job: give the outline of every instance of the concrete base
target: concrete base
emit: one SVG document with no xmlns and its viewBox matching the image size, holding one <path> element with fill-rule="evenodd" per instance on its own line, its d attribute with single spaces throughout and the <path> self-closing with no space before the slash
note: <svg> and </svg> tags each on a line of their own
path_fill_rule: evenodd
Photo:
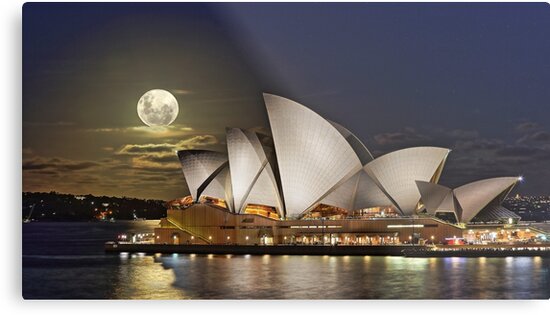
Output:
<svg viewBox="0 0 550 315">
<path fill-rule="evenodd" d="M 156 254 L 154 253 L 169 254 L 175 253 L 190 254 L 232 254 L 243 255 L 247 254 L 256 255 L 304 255 L 363 256 L 367 255 L 374 256 L 394 256 L 417 257 L 519 257 L 521 256 L 532 257 L 538 256 L 543 257 L 550 257 L 550 250 L 544 250 L 524 249 L 520 250 L 509 248 L 502 249 L 488 248 L 484 249 L 476 248 L 464 248 L 457 250 L 429 250 L 424 246 L 414 245 L 350 246 L 332 246 L 290 245 L 263 246 L 251 245 L 183 245 L 157 244 L 121 244 L 110 242 L 105 244 L 105 251 L 109 253 L 120 253 L 122 252 Z"/>
<path fill-rule="evenodd" d="M 248 245 L 180 245 L 158 244 L 118 244 L 110 242 L 105 244 L 105 251 L 110 253 L 131 252 L 140 252 L 150 254 L 160 253 L 167 254 L 175 253 L 194 254 L 235 254 L 242 255 L 246 254 L 257 255 L 262 255 L 266 254 L 275 255 L 351 255 L 398 256 L 403 256 L 402 250 L 413 247 L 411 245 L 405 246 L 400 245 L 390 246 L 325 246 L 291 245 L 264 246 Z M 418 248 L 423 246 L 414 246 Z"/>
</svg>

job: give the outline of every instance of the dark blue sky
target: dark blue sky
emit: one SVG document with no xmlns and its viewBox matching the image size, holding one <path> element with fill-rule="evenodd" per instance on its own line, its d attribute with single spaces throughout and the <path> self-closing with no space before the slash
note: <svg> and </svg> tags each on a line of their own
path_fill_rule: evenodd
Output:
<svg viewBox="0 0 550 315">
<path fill-rule="evenodd" d="M 266 116 L 261 97 L 262 91 L 278 94 L 295 100 L 350 129 L 377 155 L 397 149 L 418 145 L 436 145 L 453 148 L 440 182 L 453 186 L 488 177 L 525 175 L 526 181 L 516 189 L 521 193 L 550 195 L 550 6 L 545 4 L 277 4 L 26 4 L 23 16 L 23 121 L 25 190 L 52 190 L 173 198 L 183 194 L 182 180 L 173 157 L 151 154 L 147 149 L 163 146 L 171 153 L 175 147 L 198 147 L 223 148 L 223 133 L 226 126 L 247 127 L 266 126 Z M 178 99 L 182 110 L 175 124 L 167 133 L 153 135 L 143 131 L 134 108 L 143 92 L 153 88 L 170 89 Z M 164 188 L 151 192 L 150 183 L 163 183 Z M 142 155 L 129 154 L 138 148 Z"/>
<path fill-rule="evenodd" d="M 411 125 L 435 125 L 459 128 L 474 128 L 489 135 L 502 135 L 506 126 L 523 118 L 543 123 L 548 115 L 550 71 L 550 6 L 543 4 L 534 5 L 406 4 L 312 4 L 294 5 L 270 4 L 233 7 L 233 21 L 241 23 L 248 32 L 247 36 L 235 35 L 245 41 L 252 52 L 258 52 L 253 59 L 271 83 L 276 83 L 274 89 L 300 97 L 310 94 L 323 94 L 310 99 L 325 113 L 349 121 L 349 116 L 341 110 L 344 104 L 351 104 L 353 108 L 365 108 L 364 121 L 352 122 L 353 127 L 361 128 L 372 133 L 379 131 L 380 124 Z M 365 124 L 373 127 L 360 127 Z"/>
</svg>

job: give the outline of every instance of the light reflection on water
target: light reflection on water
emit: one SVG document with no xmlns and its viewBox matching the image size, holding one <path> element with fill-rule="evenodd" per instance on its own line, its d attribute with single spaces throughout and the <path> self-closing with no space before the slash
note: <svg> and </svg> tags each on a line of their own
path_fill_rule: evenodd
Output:
<svg viewBox="0 0 550 315">
<path fill-rule="evenodd" d="M 96 266 L 72 266 L 68 268 L 26 268 L 26 277 L 48 279 L 46 298 L 98 298 L 121 299 L 438 299 L 545 299 L 550 296 L 549 260 L 540 257 L 494 258 L 419 258 L 356 256 L 305 256 L 247 255 L 155 255 L 122 254 L 115 256 L 108 256 Z"/>
<path fill-rule="evenodd" d="M 112 288 L 109 298 L 116 299 L 189 299 L 193 297 L 191 294 L 187 294 L 184 290 L 175 289 L 171 284 L 176 280 L 173 273 L 165 269 L 159 264 L 151 262 L 161 257 L 143 256 L 136 256 L 124 263 L 120 264 L 116 273 L 116 280 Z M 178 259 L 178 257 L 172 257 L 169 259 Z"/>
<path fill-rule="evenodd" d="M 166 268 L 173 271 L 175 276 L 174 286 L 186 292 L 193 292 L 193 298 L 234 299 L 390 299 L 398 298 L 415 299 L 496 299 L 507 298 L 512 299 L 546 298 L 550 297 L 549 261 L 541 258 L 532 258 L 522 257 L 506 259 L 496 258 L 426 258 L 335 256 L 307 256 L 232 256 L 230 260 L 225 259 L 225 255 L 197 255 L 192 263 L 189 255 L 181 255 L 176 261 L 165 256 L 158 260 Z"/>
<path fill-rule="evenodd" d="M 516 299 L 548 299 L 550 295 L 550 259 L 538 257 L 494 258 L 417 258 L 362 256 L 222 255 L 175 254 L 159 255 L 128 254 L 108 255 L 103 252 L 103 241 L 112 239 L 120 231 L 150 231 L 157 223 L 136 221 L 111 224 L 99 223 L 35 223 L 23 225 L 23 297 L 28 298 L 69 299 L 273 299 Z M 79 239 L 88 240 L 92 238 L 100 240 L 77 242 Z M 71 237 L 75 242 L 64 242 Z"/>
</svg>

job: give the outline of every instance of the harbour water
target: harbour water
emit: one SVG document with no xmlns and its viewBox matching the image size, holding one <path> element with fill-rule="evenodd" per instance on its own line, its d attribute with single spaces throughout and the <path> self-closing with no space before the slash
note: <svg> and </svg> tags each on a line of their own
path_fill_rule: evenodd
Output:
<svg viewBox="0 0 550 315">
<path fill-rule="evenodd" d="M 35 222 L 23 225 L 23 297 L 29 299 L 548 299 L 550 295 L 550 259 L 537 257 L 479 258 L 418 258 L 359 256 L 323 256 L 177 255 L 104 254 L 103 242 L 115 239 L 122 232 L 151 232 L 159 221 L 127 221 L 112 223 L 93 222 L 75 223 L 49 223 Z"/>
</svg>

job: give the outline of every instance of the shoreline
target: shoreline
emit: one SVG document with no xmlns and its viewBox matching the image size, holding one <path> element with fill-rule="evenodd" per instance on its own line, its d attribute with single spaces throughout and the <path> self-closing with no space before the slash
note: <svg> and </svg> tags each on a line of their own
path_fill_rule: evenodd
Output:
<svg viewBox="0 0 550 315">
<path fill-rule="evenodd" d="M 154 254 L 158 253 L 165 254 L 200 254 L 271 255 L 320 255 L 343 256 L 389 256 L 412 257 L 533 257 L 537 256 L 544 257 L 550 257 L 550 247 L 543 246 L 527 248 L 523 246 L 500 248 L 489 247 L 485 248 L 472 248 L 434 249 L 421 245 L 389 245 L 355 246 L 338 245 L 340 246 L 304 245 L 183 245 L 159 244 L 141 244 L 106 242 L 104 248 L 106 253 L 120 253 L 124 252 Z"/>
<path fill-rule="evenodd" d="M 178 253 L 183 254 L 209 254 L 264 255 L 309 255 L 360 256 L 368 255 L 377 256 L 403 256 L 402 251 L 407 248 L 411 247 L 410 245 L 404 246 L 400 245 L 362 246 L 343 246 L 301 245 L 214 245 L 182 245 L 160 244 L 141 244 L 119 243 L 107 242 L 105 245 L 105 252 L 110 253 L 122 253 L 120 252 L 155 254 L 157 253 L 166 254 Z"/>
</svg>

